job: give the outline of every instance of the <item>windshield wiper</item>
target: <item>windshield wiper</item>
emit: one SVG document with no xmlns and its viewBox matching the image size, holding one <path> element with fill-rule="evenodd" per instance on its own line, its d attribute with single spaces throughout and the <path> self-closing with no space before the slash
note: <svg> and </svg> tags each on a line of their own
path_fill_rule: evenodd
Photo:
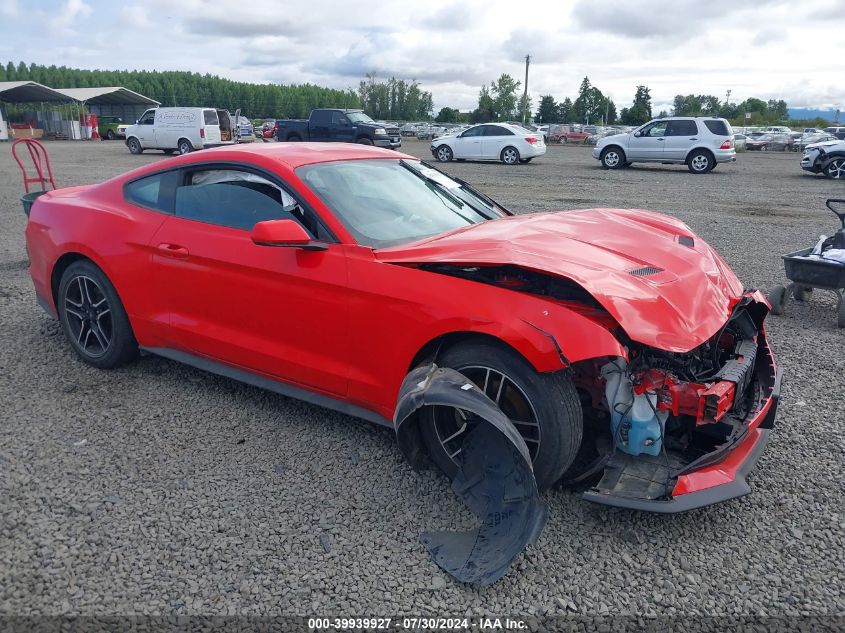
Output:
<svg viewBox="0 0 845 633">
<path fill-rule="evenodd" d="M 438 193 L 442 194 L 447 199 L 459 208 L 463 208 L 465 206 L 465 202 L 450 192 L 447 187 L 435 179 L 428 176 L 422 173 L 413 167 L 404 160 L 400 160 L 400 164 L 406 169 L 412 172 L 418 177 L 426 182 L 436 187 Z"/>
<path fill-rule="evenodd" d="M 425 161 L 420 161 L 420 164 L 439 173 L 443 174 L 460 185 L 460 188 L 465 190 L 482 201 L 489 205 L 492 209 L 481 209 L 474 205 L 469 201 L 467 203 L 480 214 L 489 219 L 494 219 L 500 216 L 495 214 L 491 214 L 490 211 L 500 210 L 506 215 L 513 215 L 510 211 L 500 204 L 485 194 L 477 190 L 460 178 L 443 172 Z"/>
</svg>

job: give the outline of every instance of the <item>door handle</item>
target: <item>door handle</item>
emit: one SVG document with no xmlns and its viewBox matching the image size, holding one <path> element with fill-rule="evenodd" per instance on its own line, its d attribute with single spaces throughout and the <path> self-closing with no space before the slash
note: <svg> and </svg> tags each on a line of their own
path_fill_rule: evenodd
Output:
<svg viewBox="0 0 845 633">
<path fill-rule="evenodd" d="M 663 141 L 666 139 L 662 138 L 658 138 L 657 140 L 659 141 Z"/>
<path fill-rule="evenodd" d="M 163 255 L 179 259 L 183 259 L 189 257 L 189 252 L 187 248 L 179 245 L 167 243 L 160 243 L 157 248 L 159 252 Z"/>
<path fill-rule="evenodd" d="M 689 140 L 695 141 L 700 140 L 696 137 L 693 137 L 689 138 Z"/>
</svg>

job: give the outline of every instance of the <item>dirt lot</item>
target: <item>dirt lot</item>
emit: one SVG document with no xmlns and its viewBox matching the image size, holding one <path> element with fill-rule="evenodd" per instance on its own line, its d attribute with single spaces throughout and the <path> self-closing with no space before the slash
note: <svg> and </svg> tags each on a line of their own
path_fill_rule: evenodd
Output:
<svg viewBox="0 0 845 633">
<path fill-rule="evenodd" d="M 457 585 L 434 565 L 417 539 L 421 529 L 466 526 L 472 521 L 438 472 L 413 473 L 396 448 L 392 431 L 152 357 L 116 371 L 100 372 L 77 361 L 54 322 L 35 305 L 24 246 L 19 177 L 7 145 L 0 145 L 0 467 L 0 614 L 86 613 L 396 615 L 510 614 L 817 615 L 845 613 L 845 499 L 843 484 L 845 401 L 845 330 L 836 329 L 833 298 L 817 292 L 809 304 L 791 304 L 787 316 L 769 318 L 772 343 L 785 371 L 783 398 L 774 438 L 750 478 L 751 496 L 680 516 L 655 516 L 589 505 L 571 491 L 557 489 L 545 495 L 551 519 L 539 543 L 529 548 L 500 583 L 482 590 Z M 784 280 L 780 254 L 806 246 L 835 229 L 835 218 L 822 205 L 827 196 L 845 197 L 844 184 L 802 175 L 796 154 L 747 154 L 705 176 L 692 176 L 685 168 L 660 166 L 605 172 L 583 147 L 551 147 L 547 155 L 525 166 L 456 162 L 445 167 L 519 212 L 596 206 L 642 208 L 674 213 L 719 250 L 749 287 L 767 288 Z M 48 146 L 60 186 L 98 182 L 138 165 L 165 158 L 157 152 L 132 157 L 121 143 L 53 143 Z M 428 156 L 428 143 L 408 141 L 407 152 Z"/>
</svg>

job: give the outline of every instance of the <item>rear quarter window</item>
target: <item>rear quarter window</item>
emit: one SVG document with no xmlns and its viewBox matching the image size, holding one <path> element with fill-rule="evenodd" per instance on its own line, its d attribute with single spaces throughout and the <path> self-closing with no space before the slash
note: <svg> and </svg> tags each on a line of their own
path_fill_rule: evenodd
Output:
<svg viewBox="0 0 845 633">
<path fill-rule="evenodd" d="M 173 198 L 178 172 L 165 172 L 145 177 L 128 183 L 124 187 L 124 198 L 129 202 L 135 205 L 168 213 L 173 213 Z"/>
<path fill-rule="evenodd" d="M 204 110 L 204 121 L 205 125 L 219 125 L 219 119 L 216 111 L 210 110 Z"/>
<path fill-rule="evenodd" d="M 733 133 L 730 127 L 725 121 L 717 120 L 705 120 L 704 123 L 707 128 L 712 134 L 722 136 L 729 136 Z"/>
</svg>

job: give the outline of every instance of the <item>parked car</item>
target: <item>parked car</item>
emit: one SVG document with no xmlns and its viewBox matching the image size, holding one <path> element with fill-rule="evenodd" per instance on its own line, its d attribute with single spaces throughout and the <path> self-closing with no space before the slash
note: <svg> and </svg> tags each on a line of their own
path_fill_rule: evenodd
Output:
<svg viewBox="0 0 845 633">
<path fill-rule="evenodd" d="M 781 133 L 766 133 L 754 139 L 749 139 L 746 143 L 746 149 L 749 151 L 786 151 L 790 149 L 793 144 L 793 139 L 789 134 Z"/>
<path fill-rule="evenodd" d="M 835 126 L 831 126 L 833 127 L 828 127 L 824 128 L 824 132 L 832 135 L 841 140 L 845 140 L 845 127 Z"/>
<path fill-rule="evenodd" d="M 745 134 L 739 133 L 735 133 L 733 137 L 734 139 L 734 146 L 737 151 L 744 151 L 746 148 L 746 143 L 748 138 Z"/>
<path fill-rule="evenodd" d="M 125 138 L 125 132 L 128 125 L 124 123 L 123 119 L 118 116 L 110 116 L 98 116 L 98 134 L 103 139 L 113 140 L 117 138 Z"/>
<path fill-rule="evenodd" d="M 801 168 L 815 174 L 822 173 L 830 179 L 845 179 L 845 140 L 836 139 L 806 146 L 801 160 Z"/>
<path fill-rule="evenodd" d="M 551 142 L 562 143 L 584 143 L 585 140 L 596 132 L 588 132 L 581 128 L 571 128 L 567 126 L 563 126 L 550 135 L 549 139 Z"/>
<path fill-rule="evenodd" d="M 773 126 L 769 126 L 762 130 L 766 133 L 777 133 L 790 134 L 794 131 L 787 126 L 780 126 L 777 125 Z"/>
<path fill-rule="evenodd" d="M 516 125 L 491 123 L 474 126 L 455 136 L 444 136 L 433 139 L 430 148 L 433 156 L 440 162 L 448 162 L 454 159 L 495 160 L 510 165 L 521 163 L 528 163 L 534 158 L 547 153 L 542 134 L 536 133 Z"/>
<path fill-rule="evenodd" d="M 534 466 L 527 473 L 544 490 L 564 477 L 607 473 L 584 498 L 600 503 L 663 513 L 690 510 L 748 493 L 745 476 L 769 439 L 778 403 L 780 375 L 763 326 L 768 306 L 760 291 L 747 290 L 719 255 L 679 219 L 645 210 L 597 209 L 513 215 L 485 195 L 409 156 L 371 146 L 282 143 L 232 146 L 149 164 L 101 183 L 48 192 L 34 201 L 25 232 L 37 303 L 60 322 L 70 348 L 86 363 L 103 370 L 123 365 L 144 351 L 395 428 L 405 455 L 427 455 L 451 477 L 459 471 L 459 452 L 484 419 L 449 405 L 421 407 L 433 382 L 456 398 L 469 389 L 485 393 L 485 408 Z M 437 380 L 461 372 L 457 385 Z M 647 471 L 647 485 L 630 485 Z"/>
<path fill-rule="evenodd" d="M 186 154 L 195 150 L 234 143 L 233 132 L 233 123 L 228 111 L 221 109 L 194 107 L 161 107 L 147 110 L 134 125 L 126 128 L 126 144 L 132 154 L 139 154 L 148 149 L 159 149 L 168 154 L 175 152 Z"/>
<path fill-rule="evenodd" d="M 621 133 L 618 129 L 614 128 L 606 128 L 601 130 L 594 134 L 592 134 L 585 139 L 584 143 L 588 145 L 596 145 L 598 141 L 606 137 Z"/>
<path fill-rule="evenodd" d="M 401 137 L 398 127 L 376 122 L 361 110 L 345 109 L 322 109 L 313 109 L 308 120 L 298 120 L 286 119 L 277 121 L 277 139 L 281 141 L 294 142 L 309 141 L 357 143 L 395 149 L 401 147 Z"/>
<path fill-rule="evenodd" d="M 796 151 L 802 151 L 806 146 L 821 143 L 832 140 L 837 140 L 835 136 L 823 132 L 819 133 L 804 133 L 797 142 L 793 144 L 792 150 Z"/>
<path fill-rule="evenodd" d="M 236 132 L 235 139 L 237 143 L 246 143 L 253 142 L 256 140 L 254 127 L 251 121 L 246 117 L 241 115 L 233 116 L 235 123 Z"/>
<path fill-rule="evenodd" d="M 736 160 L 736 153 L 733 143 L 733 131 L 726 119 L 707 117 L 669 117 L 653 120 L 630 133 L 613 135 L 599 140 L 591 154 L 608 170 L 627 166 L 634 162 L 657 162 L 665 164 L 686 164 L 690 172 L 697 174 L 707 173 L 715 168 L 717 164 Z"/>
</svg>

